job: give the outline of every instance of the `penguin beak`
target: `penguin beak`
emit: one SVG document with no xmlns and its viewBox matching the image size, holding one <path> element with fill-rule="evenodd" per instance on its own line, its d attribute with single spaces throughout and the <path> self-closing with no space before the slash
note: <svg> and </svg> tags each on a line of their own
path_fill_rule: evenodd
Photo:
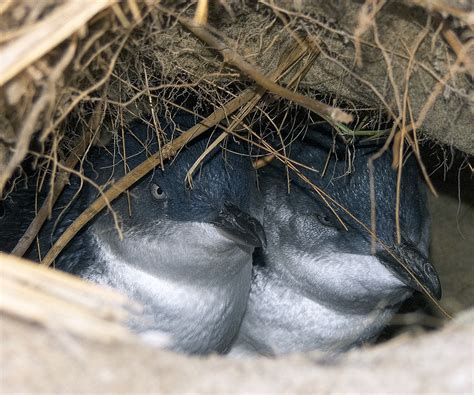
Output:
<svg viewBox="0 0 474 395">
<path fill-rule="evenodd" d="M 220 231 L 228 238 L 242 245 L 254 247 L 261 247 L 265 248 L 267 243 L 266 236 L 263 227 L 258 220 L 239 209 L 238 207 L 230 203 L 225 203 L 224 207 L 212 223 L 217 226 Z"/>
<path fill-rule="evenodd" d="M 442 291 L 440 281 L 437 273 L 434 267 L 420 252 L 417 248 L 402 239 L 402 243 L 393 247 L 392 251 L 397 258 L 413 273 L 413 275 L 403 268 L 399 261 L 396 259 L 384 249 L 377 252 L 376 256 L 381 259 L 382 263 L 387 267 L 404 283 L 408 286 L 420 292 L 425 293 L 423 287 L 434 297 L 439 300 L 442 295 Z"/>
</svg>

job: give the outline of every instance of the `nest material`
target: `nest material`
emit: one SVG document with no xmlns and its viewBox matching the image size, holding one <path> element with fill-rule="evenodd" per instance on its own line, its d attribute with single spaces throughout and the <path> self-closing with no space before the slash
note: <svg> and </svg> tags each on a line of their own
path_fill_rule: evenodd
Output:
<svg viewBox="0 0 474 395">
<path fill-rule="evenodd" d="M 6 254 L 0 253 L 0 276 L 1 282 L 0 305 L 0 313 L 33 323 L 50 329 L 101 342 L 132 341 L 135 337 L 124 324 L 131 312 L 141 312 L 141 307 L 129 301 L 123 296 L 112 290 L 83 281 L 71 275 L 58 271 L 52 271 L 40 266 Z"/>
<path fill-rule="evenodd" d="M 253 78 L 221 51 L 212 50 L 179 21 L 180 16 L 207 18 L 210 32 L 242 59 L 262 74 L 275 70 L 283 52 L 303 36 L 310 37 L 319 54 L 299 82 L 299 90 L 309 97 L 322 98 L 326 103 L 343 105 L 359 121 L 359 115 L 369 110 L 373 115 L 390 119 L 395 124 L 390 134 L 397 144 L 411 133 L 415 140 L 420 137 L 420 130 L 432 139 L 452 145 L 469 154 L 474 153 L 472 100 L 469 81 L 474 72 L 472 28 L 474 13 L 467 2 L 421 1 L 389 2 L 368 0 L 363 4 L 347 0 L 334 4 L 323 1 L 273 2 L 216 2 L 200 1 L 200 9 L 193 3 L 127 0 L 120 3 L 108 0 L 80 2 L 73 0 L 43 0 L 5 1 L 0 7 L 1 48 L 0 89 L 0 193 L 27 153 L 33 140 L 40 145 L 48 167 L 67 156 L 77 140 L 85 134 L 95 138 L 106 129 L 117 130 L 129 119 L 137 117 L 148 119 L 151 111 L 167 114 L 176 105 L 176 97 L 184 92 L 198 97 L 197 109 L 203 106 L 218 108 L 235 95 L 242 85 L 254 84 Z"/>
</svg>

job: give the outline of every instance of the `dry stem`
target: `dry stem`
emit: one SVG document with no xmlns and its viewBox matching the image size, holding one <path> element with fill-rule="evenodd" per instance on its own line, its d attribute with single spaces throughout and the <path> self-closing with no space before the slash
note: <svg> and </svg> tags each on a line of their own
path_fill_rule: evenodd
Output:
<svg viewBox="0 0 474 395">
<path fill-rule="evenodd" d="M 241 56 L 215 37 L 204 27 L 187 18 L 182 17 L 178 17 L 179 22 L 203 41 L 219 52 L 224 57 L 224 61 L 236 67 L 255 81 L 259 85 L 265 89 L 279 96 L 292 101 L 322 116 L 329 116 L 333 121 L 347 123 L 352 121 L 351 115 L 337 108 L 329 106 L 325 104 L 312 99 L 308 97 L 291 91 L 273 82 L 249 63 Z"/>
<path fill-rule="evenodd" d="M 61 171 L 54 183 L 53 187 L 49 192 L 42 206 L 33 220 L 11 253 L 17 256 L 22 256 L 24 255 L 39 232 L 44 223 L 47 219 L 50 212 L 62 191 L 69 181 L 69 174 L 65 171 Z M 102 108 L 104 104 L 102 101 L 98 106 L 91 120 L 90 131 L 86 133 L 76 147 L 72 151 L 68 157 L 62 165 L 66 168 L 73 169 L 85 153 L 93 139 L 92 131 L 97 132 L 102 116 Z"/>
<path fill-rule="evenodd" d="M 88 2 L 86 8 L 81 1 L 70 0 L 54 11 L 51 15 L 37 23 L 37 25 L 28 33 L 8 44 L 0 50 L 0 87 L 31 64 L 40 58 L 69 37 L 80 28 L 95 15 L 108 7 L 112 4 L 112 0 L 96 0 L 92 2 Z"/>
</svg>

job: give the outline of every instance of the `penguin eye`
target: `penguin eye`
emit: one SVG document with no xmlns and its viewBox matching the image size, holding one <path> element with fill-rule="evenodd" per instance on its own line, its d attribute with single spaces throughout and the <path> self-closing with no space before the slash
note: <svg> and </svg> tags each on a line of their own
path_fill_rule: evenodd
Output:
<svg viewBox="0 0 474 395">
<path fill-rule="evenodd" d="M 323 214 L 316 214 L 316 217 L 321 224 L 325 226 L 332 226 L 332 223 L 330 219 L 327 215 Z"/>
<path fill-rule="evenodd" d="M 151 183 L 150 186 L 150 191 L 153 198 L 158 201 L 166 199 L 166 195 L 165 193 L 160 186 L 154 183 Z"/>
<path fill-rule="evenodd" d="M 434 270 L 431 264 L 427 262 L 428 263 L 425 263 L 423 268 L 425 273 L 429 276 L 432 277 L 437 276 L 437 274 Z"/>
</svg>

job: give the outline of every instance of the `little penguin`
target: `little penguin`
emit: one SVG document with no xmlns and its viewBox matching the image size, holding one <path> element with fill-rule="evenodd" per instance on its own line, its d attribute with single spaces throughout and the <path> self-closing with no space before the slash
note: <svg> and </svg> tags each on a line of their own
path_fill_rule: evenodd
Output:
<svg viewBox="0 0 474 395">
<path fill-rule="evenodd" d="M 256 251 L 254 261 L 253 280 L 247 308 L 237 339 L 230 354 L 234 356 L 259 355 L 271 356 L 289 353 L 317 350 L 333 353 L 343 352 L 350 348 L 376 339 L 401 304 L 415 290 L 421 291 L 420 283 L 438 300 L 441 296 L 441 288 L 438 276 L 432 264 L 428 261 L 429 225 L 426 191 L 413 156 L 404 160 L 401 184 L 400 218 L 401 243 L 397 245 L 395 218 L 397 173 L 392 169 L 392 154 L 386 153 L 379 159 L 374 161 L 373 179 L 375 188 L 376 230 L 378 240 L 375 254 L 371 254 L 371 234 L 349 215 L 332 203 L 334 210 L 346 225 L 347 231 L 310 185 L 292 173 L 289 194 L 285 166 L 273 162 L 262 169 L 259 180 L 264 206 L 263 224 L 267 238 L 267 247 Z M 356 144 L 351 163 L 337 156 L 338 148 L 327 161 L 333 138 L 320 130 L 312 130 L 312 141 L 296 141 L 291 145 L 289 157 L 315 170 L 302 169 L 302 173 L 371 230 L 371 195 L 368 159 L 382 147 L 371 144 Z M 402 268 L 397 258 L 415 274 L 419 283 Z M 396 258 L 386 251 L 382 244 L 389 248 Z"/>
<path fill-rule="evenodd" d="M 194 175 L 192 189 L 185 184 L 186 173 L 208 146 L 210 136 L 191 142 L 172 160 L 165 164 L 164 170 L 157 168 L 134 185 L 110 205 L 118 216 L 123 235 L 121 240 L 111 213 L 106 210 L 73 239 L 56 261 L 56 267 L 95 282 L 109 286 L 121 291 L 144 306 L 143 313 L 131 320 L 130 326 L 148 340 L 167 337 L 169 349 L 193 354 L 222 353 L 227 352 L 238 331 L 247 302 L 251 280 L 252 253 L 256 247 L 261 247 L 265 242 L 264 230 L 251 207 L 249 200 L 255 185 L 255 175 L 248 156 L 238 154 L 239 146 L 225 152 L 217 148 L 212 150 L 202 162 Z M 94 148 L 85 161 L 86 175 L 99 185 L 116 180 L 124 175 L 124 168 L 132 169 L 158 150 L 157 132 L 143 122 L 133 122 L 123 140 L 119 135 L 113 143 L 102 149 Z M 89 203 L 99 196 L 96 189 L 85 183 L 81 195 L 60 221 L 55 233 L 61 233 Z M 170 121 L 160 120 L 165 137 L 177 136 L 194 125 L 194 117 L 179 111 Z M 11 235 L 12 224 L 4 217 L 0 232 L 0 245 Z M 73 188 L 62 200 L 63 204 L 73 198 Z"/>
</svg>

